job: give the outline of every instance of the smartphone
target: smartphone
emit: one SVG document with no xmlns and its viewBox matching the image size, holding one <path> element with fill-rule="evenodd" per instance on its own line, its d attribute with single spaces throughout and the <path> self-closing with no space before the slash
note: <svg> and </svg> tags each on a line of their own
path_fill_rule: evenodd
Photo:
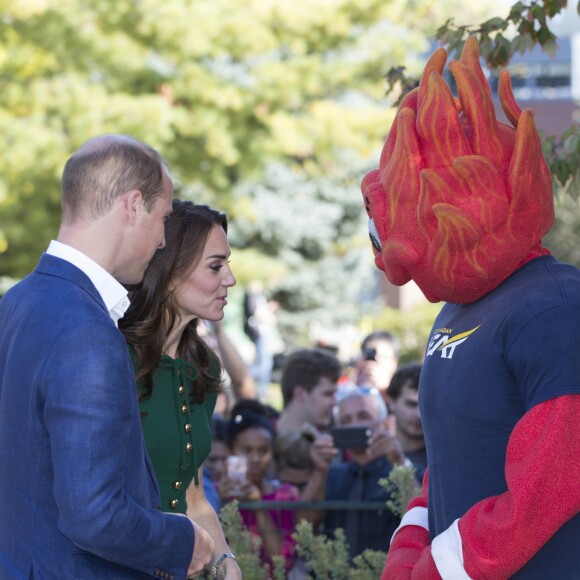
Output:
<svg viewBox="0 0 580 580">
<path fill-rule="evenodd" d="M 364 351 L 364 360 L 369 361 L 376 361 L 376 357 L 377 351 L 375 348 L 366 348 Z"/>
<path fill-rule="evenodd" d="M 358 426 L 360 427 L 333 427 L 330 431 L 333 441 L 334 447 L 341 449 L 347 448 L 354 449 L 366 449 L 368 446 L 368 441 L 372 434 L 370 427 Z"/>
<path fill-rule="evenodd" d="M 237 496 L 241 495 L 242 483 L 246 480 L 247 474 L 247 457 L 240 455 L 231 455 L 227 457 L 226 464 L 226 470 L 227 478 L 235 482 L 231 490 L 232 496 Z"/>
</svg>

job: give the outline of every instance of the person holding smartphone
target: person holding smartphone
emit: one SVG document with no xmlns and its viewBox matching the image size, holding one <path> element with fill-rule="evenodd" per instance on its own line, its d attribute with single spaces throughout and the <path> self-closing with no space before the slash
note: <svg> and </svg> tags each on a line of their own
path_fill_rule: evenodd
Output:
<svg viewBox="0 0 580 580">
<path fill-rule="evenodd" d="M 377 387 L 387 403 L 386 391 L 399 363 L 400 353 L 400 344 L 398 339 L 390 332 L 383 330 L 377 330 L 365 336 L 360 345 L 360 351 L 356 359 L 352 386 L 363 387 Z M 341 386 L 341 392 L 348 390 L 349 385 Z"/>
<path fill-rule="evenodd" d="M 338 500 L 382 502 L 385 507 L 380 510 L 327 510 L 325 517 L 324 527 L 327 534 L 341 527 L 345 532 L 350 557 L 353 558 L 367 549 L 387 551 L 389 539 L 400 523 L 400 519 L 385 506 L 390 494 L 378 482 L 388 476 L 394 466 L 408 463 L 396 435 L 394 423 L 388 415 L 387 409 L 379 390 L 375 388 L 359 388 L 345 392 L 335 408 L 335 418 L 336 428 L 331 431 L 335 447 L 348 448 L 350 458 L 347 462 L 329 465 L 326 479 L 325 500 Z"/>
<path fill-rule="evenodd" d="M 227 429 L 227 439 L 231 454 L 229 458 L 229 468 L 220 484 L 220 492 L 224 501 L 235 499 L 242 501 L 300 501 L 300 493 L 296 487 L 287 483 L 282 483 L 270 476 L 274 457 L 275 432 L 271 421 L 267 415 L 267 408 L 256 400 L 240 399 L 233 408 Z M 280 555 L 284 557 L 287 570 L 291 568 L 295 560 L 295 543 L 291 536 L 294 531 L 296 522 L 294 510 L 274 509 L 270 510 L 260 509 L 256 510 L 241 509 L 240 512 L 244 523 L 250 532 L 262 539 L 262 561 L 269 564 L 273 556 Z M 246 477 L 242 479 L 244 472 Z"/>
</svg>

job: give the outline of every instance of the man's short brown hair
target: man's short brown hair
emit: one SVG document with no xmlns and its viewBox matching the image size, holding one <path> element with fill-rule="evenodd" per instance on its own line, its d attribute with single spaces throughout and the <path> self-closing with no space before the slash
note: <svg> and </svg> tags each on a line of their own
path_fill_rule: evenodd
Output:
<svg viewBox="0 0 580 580">
<path fill-rule="evenodd" d="M 323 349 L 301 349 L 289 355 L 284 362 L 281 380 L 281 389 L 285 406 L 293 400 L 295 387 L 300 386 L 310 393 L 318 383 L 320 379 L 324 377 L 336 384 L 342 372 L 342 364 L 330 351 Z"/>
<path fill-rule="evenodd" d="M 419 383 L 422 367 L 422 363 L 409 363 L 409 364 L 399 367 L 393 376 L 387 389 L 386 393 L 394 402 L 398 399 L 402 392 L 404 387 L 406 387 L 417 392 L 419 388 Z"/>
<path fill-rule="evenodd" d="M 90 140 L 74 153 L 67 162 L 63 172 L 61 192 L 61 202 L 64 222 L 73 222 L 78 219 L 92 219 L 106 214 L 119 196 L 130 190 L 139 190 L 142 194 L 146 209 L 150 211 L 156 198 L 163 192 L 163 160 L 156 150 L 136 139 L 123 135 L 105 135 Z"/>
</svg>

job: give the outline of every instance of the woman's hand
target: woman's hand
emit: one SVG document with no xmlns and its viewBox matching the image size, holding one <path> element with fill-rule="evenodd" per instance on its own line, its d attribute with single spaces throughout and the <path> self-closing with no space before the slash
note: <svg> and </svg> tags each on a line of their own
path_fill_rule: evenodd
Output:
<svg viewBox="0 0 580 580">
<path fill-rule="evenodd" d="M 244 480 L 240 481 L 239 479 L 232 478 L 228 478 L 225 473 L 218 486 L 218 490 L 221 497 L 226 500 L 234 498 L 239 500 L 245 499 L 246 489 L 248 481 Z"/>
<path fill-rule="evenodd" d="M 235 498 L 240 498 L 241 488 L 240 482 L 236 480 L 229 479 L 225 475 L 218 483 L 217 487 L 220 497 L 224 500 Z"/>
<path fill-rule="evenodd" d="M 242 573 L 237 561 L 231 558 L 227 558 L 217 567 L 217 574 L 216 578 L 219 580 L 242 580 Z M 214 563 L 218 557 L 215 553 L 212 562 L 205 569 L 208 577 L 214 577 L 211 572 Z M 188 580 L 194 578 L 194 576 L 189 576 Z"/>
<path fill-rule="evenodd" d="M 241 499 L 247 501 L 262 501 L 262 494 L 258 487 L 250 481 L 247 480 L 242 483 L 241 491 L 242 489 L 242 494 Z"/>
<path fill-rule="evenodd" d="M 218 578 L 222 578 L 225 580 L 242 580 L 242 575 L 241 570 L 236 560 L 229 558 L 223 562 L 218 571 Z M 220 577 L 220 571 L 222 575 Z"/>
<path fill-rule="evenodd" d="M 233 499 L 237 499 L 241 501 L 262 501 L 262 495 L 258 487 L 248 480 L 241 481 L 230 479 L 225 477 L 219 482 L 218 489 L 219 493 L 223 500 Z"/>
</svg>

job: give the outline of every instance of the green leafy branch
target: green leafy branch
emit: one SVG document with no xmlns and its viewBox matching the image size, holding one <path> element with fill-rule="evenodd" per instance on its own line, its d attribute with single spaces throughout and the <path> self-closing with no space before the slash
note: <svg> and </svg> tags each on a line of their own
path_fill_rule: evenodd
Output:
<svg viewBox="0 0 580 580">
<path fill-rule="evenodd" d="M 544 156 L 549 166 L 556 185 L 556 193 L 565 193 L 576 200 L 580 198 L 580 126 L 574 125 L 565 131 L 561 136 L 557 137 L 553 136 L 543 139 L 542 145 Z"/>
<path fill-rule="evenodd" d="M 311 523 L 302 520 L 297 526 L 292 536 L 296 543 L 296 551 L 309 573 L 309 577 L 318 580 L 365 580 L 379 577 L 384 566 L 387 553 L 370 549 L 357 556 L 350 562 L 344 531 L 340 528 L 335 531 L 334 538 L 330 538 L 323 534 L 315 534 Z M 220 512 L 220 518 L 229 546 L 236 555 L 244 580 L 282 580 L 286 578 L 284 559 L 280 556 L 274 556 L 272 569 L 260 561 L 261 539 L 252 535 L 244 526 L 237 500 L 224 505 Z"/>
<path fill-rule="evenodd" d="M 442 46 L 446 47 L 451 58 L 459 58 L 465 42 L 469 36 L 477 36 L 481 56 L 489 67 L 494 70 L 507 65 L 516 52 L 523 54 L 538 45 L 548 54 L 553 56 L 557 51 L 556 37 L 549 27 L 549 19 L 560 13 L 567 4 L 567 0 L 535 0 L 529 3 L 516 2 L 511 8 L 507 18 L 493 17 L 480 24 L 470 25 L 457 25 L 453 18 L 447 20 L 436 32 L 436 38 Z M 418 80 L 407 76 L 404 67 L 393 67 L 386 73 L 387 95 L 399 92 L 398 104 L 404 95 L 418 84 Z M 508 31 L 515 31 L 514 35 L 507 36 Z M 580 14 L 580 1 L 577 8 Z"/>
<path fill-rule="evenodd" d="M 416 478 L 416 471 L 413 466 L 396 466 L 392 469 L 387 478 L 379 480 L 379 484 L 383 486 L 388 492 L 391 498 L 387 502 L 387 506 L 395 516 L 402 518 L 410 501 L 420 494 L 420 487 Z"/>
<path fill-rule="evenodd" d="M 543 0 L 545 1 L 517 2 L 512 6 L 506 19 L 494 17 L 478 25 L 468 25 L 462 26 L 456 25 L 454 19 L 450 19 L 437 30 L 436 37 L 441 44 L 446 46 L 451 57 L 458 58 L 468 37 L 473 35 L 478 38 L 481 56 L 492 70 L 507 65 L 516 52 L 523 54 L 538 45 L 548 54 L 552 56 L 557 52 L 556 37 L 549 27 L 549 19 L 560 13 L 567 4 L 567 0 Z M 515 35 L 505 36 L 510 31 L 515 31 Z"/>
<path fill-rule="evenodd" d="M 267 580 L 271 578 L 275 580 L 281 580 L 285 579 L 284 560 L 280 555 L 272 558 L 273 566 L 271 571 L 267 563 L 261 563 L 260 557 L 262 541 L 260 537 L 255 536 L 245 528 L 238 506 L 239 501 L 235 500 L 224 505 L 220 512 L 220 518 L 228 544 L 235 554 L 244 579 L 251 580 Z"/>
<path fill-rule="evenodd" d="M 305 566 L 310 573 L 310 577 L 319 580 L 365 580 L 379 577 L 384 566 L 386 556 L 385 552 L 368 549 L 353 559 L 352 566 L 349 562 L 348 550 L 343 529 L 339 528 L 335 531 L 334 540 L 322 534 L 315 534 L 311 523 L 302 520 L 296 527 L 293 537 L 297 543 L 296 547 L 298 555 L 304 560 Z"/>
<path fill-rule="evenodd" d="M 457 25 L 453 19 L 449 19 L 436 31 L 436 39 L 446 47 L 451 58 L 458 58 L 468 37 L 472 35 L 477 37 L 481 56 L 489 68 L 494 70 L 507 65 L 516 53 L 522 54 L 538 45 L 550 56 L 554 56 L 557 50 L 556 37 L 549 27 L 549 20 L 561 12 L 567 5 L 567 0 L 535 0 L 530 2 L 516 2 L 511 8 L 507 18 L 494 17 L 478 25 Z M 565 193 L 575 199 L 580 198 L 580 126 L 573 125 L 559 137 L 554 136 L 543 138 L 543 151 L 553 177 L 556 192 Z M 406 76 L 404 67 L 392 67 L 386 75 L 387 95 L 399 93 L 398 105 L 406 93 L 418 84 L 417 80 Z M 577 11 L 580 15 L 580 1 L 577 6 Z"/>
</svg>

